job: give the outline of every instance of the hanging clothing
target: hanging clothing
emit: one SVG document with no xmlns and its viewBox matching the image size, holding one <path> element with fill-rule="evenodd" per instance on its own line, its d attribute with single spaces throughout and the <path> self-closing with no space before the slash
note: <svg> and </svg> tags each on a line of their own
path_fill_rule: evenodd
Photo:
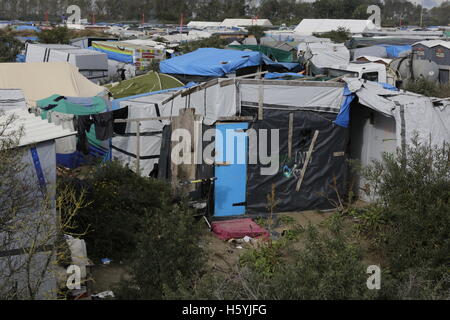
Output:
<svg viewBox="0 0 450 320">
<path fill-rule="evenodd" d="M 77 147 L 76 149 L 86 155 L 89 154 L 89 143 L 85 132 L 89 132 L 92 124 L 94 123 L 90 115 L 85 115 L 83 116 L 78 116 L 77 119 L 77 124 L 78 138 Z"/>
<path fill-rule="evenodd" d="M 109 139 L 113 137 L 114 130 L 113 125 L 113 113 L 111 112 L 106 112 L 98 114 L 92 115 L 93 123 L 95 124 L 95 128 L 96 138 L 100 140 L 105 140 Z"/>
</svg>

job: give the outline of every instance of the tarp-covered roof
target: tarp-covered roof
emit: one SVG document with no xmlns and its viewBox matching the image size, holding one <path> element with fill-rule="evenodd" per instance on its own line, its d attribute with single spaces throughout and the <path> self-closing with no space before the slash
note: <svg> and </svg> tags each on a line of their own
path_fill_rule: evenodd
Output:
<svg viewBox="0 0 450 320">
<path fill-rule="evenodd" d="M 220 77 L 245 67 L 258 66 L 264 64 L 270 65 L 277 64 L 261 53 L 253 51 L 243 51 L 222 49 L 210 48 L 201 48 L 195 51 L 160 62 L 160 69 L 161 73 L 204 76 Z M 291 68 L 295 66 L 281 63 L 284 67 Z"/>
<path fill-rule="evenodd" d="M 104 88 L 93 83 L 78 72 L 78 68 L 66 62 L 50 62 L 46 63 L 0 63 L 0 89 L 8 89 L 13 88 L 22 89 L 28 105 L 35 106 L 37 101 L 48 97 L 54 94 L 58 94 L 75 97 L 90 97 L 103 94 Z"/>
<path fill-rule="evenodd" d="M 152 71 L 144 75 L 139 76 L 134 78 L 105 86 L 113 95 L 115 99 L 151 92 L 184 86 L 182 85 L 184 84 L 177 79 L 169 75 L 164 74 L 160 74 Z"/>
<path fill-rule="evenodd" d="M 227 48 L 242 50 L 248 49 L 254 51 L 260 52 L 266 55 L 272 59 L 279 62 L 293 62 L 293 57 L 292 52 L 287 51 L 279 49 L 272 47 L 261 45 L 233 45 L 229 44 Z"/>
</svg>

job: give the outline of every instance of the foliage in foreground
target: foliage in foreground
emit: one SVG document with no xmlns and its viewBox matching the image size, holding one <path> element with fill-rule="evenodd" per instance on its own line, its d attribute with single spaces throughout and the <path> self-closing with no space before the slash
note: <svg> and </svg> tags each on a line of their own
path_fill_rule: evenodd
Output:
<svg viewBox="0 0 450 320">
<path fill-rule="evenodd" d="M 344 27 L 339 27 L 335 30 L 333 30 L 329 32 L 323 33 L 313 33 L 314 36 L 322 38 L 328 38 L 332 41 L 336 43 L 343 43 L 348 40 L 351 39 L 351 35 L 350 30 Z"/>
<path fill-rule="evenodd" d="M 375 193 L 378 197 L 378 203 L 367 210 L 369 219 L 363 217 L 361 224 L 363 234 L 368 235 L 374 247 L 383 255 L 390 270 L 392 276 L 398 283 L 398 289 L 404 284 L 410 283 L 409 290 L 395 293 L 401 298 L 405 297 L 422 298 L 449 297 L 450 283 L 448 272 L 450 265 L 450 237 L 450 147 L 447 143 L 440 147 L 421 142 L 415 137 L 407 148 L 405 159 L 400 152 L 396 154 L 385 153 L 380 161 L 374 161 L 372 165 L 365 169 L 363 173 L 371 184 Z"/>
<path fill-rule="evenodd" d="M 80 190 L 85 190 L 90 205 L 80 211 L 77 220 L 78 227 L 76 231 L 86 232 L 85 239 L 89 248 L 89 255 L 95 259 L 107 257 L 118 261 L 127 259 L 136 247 L 138 235 L 143 229 L 145 215 L 150 215 L 163 207 L 165 201 L 170 198 L 170 189 L 167 184 L 158 180 L 141 177 L 115 162 L 94 167 L 84 180 L 72 179 L 67 179 L 64 183 L 73 185 Z"/>
</svg>

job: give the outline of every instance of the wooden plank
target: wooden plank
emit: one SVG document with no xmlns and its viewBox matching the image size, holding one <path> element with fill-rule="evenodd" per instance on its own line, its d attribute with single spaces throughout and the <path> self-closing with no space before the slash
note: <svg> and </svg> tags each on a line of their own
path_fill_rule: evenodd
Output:
<svg viewBox="0 0 450 320">
<path fill-rule="evenodd" d="M 166 116 L 164 117 L 158 117 L 140 118 L 122 119 L 115 119 L 114 122 L 117 123 L 122 123 L 138 121 L 142 122 L 144 121 L 161 120 L 170 120 L 174 117 Z"/>
<path fill-rule="evenodd" d="M 253 121 L 254 119 L 254 117 L 252 116 L 229 116 L 227 117 L 218 117 L 217 121 Z"/>
<path fill-rule="evenodd" d="M 242 76 L 236 77 L 231 79 L 225 80 L 219 83 L 220 87 L 224 87 L 232 84 L 237 80 L 245 79 L 246 78 L 257 77 L 261 78 L 261 75 L 268 73 L 268 71 L 261 71 L 263 72 L 258 72 Z"/>
<path fill-rule="evenodd" d="M 293 130 L 293 126 L 294 114 L 290 112 L 289 117 L 288 135 L 288 157 L 291 158 L 292 158 L 292 144 Z"/>
<path fill-rule="evenodd" d="M 319 134 L 319 130 L 316 130 L 312 139 L 309 149 L 307 153 L 305 162 L 302 168 L 299 179 L 297 183 L 296 189 L 297 193 L 300 189 L 303 179 L 313 151 L 314 146 L 316 142 L 317 138 Z"/>
<path fill-rule="evenodd" d="M 259 80 L 258 83 L 259 83 L 258 92 L 258 120 L 263 120 L 263 116 L 264 98 L 264 87 L 261 80 Z"/>
<path fill-rule="evenodd" d="M 313 81 L 309 81 L 287 80 L 270 80 L 248 79 L 242 79 L 240 84 L 259 84 L 260 81 L 262 81 L 264 85 L 290 86 L 304 86 L 327 87 L 344 87 L 345 85 L 344 83 L 338 82 Z"/>
<path fill-rule="evenodd" d="M 205 89 L 215 85 L 219 83 L 219 82 L 218 78 L 214 79 L 213 79 L 207 82 L 201 83 L 201 84 L 187 89 L 182 91 L 181 96 L 184 97 L 191 94 Z"/>
</svg>

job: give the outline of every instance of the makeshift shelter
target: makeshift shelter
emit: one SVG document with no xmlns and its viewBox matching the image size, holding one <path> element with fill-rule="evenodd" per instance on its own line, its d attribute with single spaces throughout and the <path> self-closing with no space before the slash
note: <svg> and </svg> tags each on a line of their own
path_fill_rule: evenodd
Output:
<svg viewBox="0 0 450 320">
<path fill-rule="evenodd" d="M 110 59 L 129 64 L 132 64 L 137 72 L 142 72 L 153 62 L 158 62 L 165 59 L 165 50 L 163 49 L 152 48 L 144 45 L 137 45 L 135 44 L 117 41 L 92 41 L 92 49 L 101 52 L 106 53 Z"/>
<path fill-rule="evenodd" d="M 184 84 L 172 76 L 151 71 L 147 74 L 135 77 L 131 79 L 111 84 L 105 86 L 111 93 L 115 99 L 126 97 L 157 91 L 178 87 L 182 87 Z"/>
<path fill-rule="evenodd" d="M 342 44 L 324 43 L 300 43 L 298 47 L 298 54 L 300 63 L 307 67 L 311 67 L 313 70 L 313 74 L 318 74 L 323 73 L 322 68 L 329 68 L 338 65 L 347 65 L 350 61 L 350 53 L 348 49 Z"/>
<path fill-rule="evenodd" d="M 56 269 L 56 254 L 53 250 L 57 234 L 56 192 L 56 169 L 55 140 L 73 135 L 76 133 L 51 123 L 31 114 L 25 109 L 18 109 L 13 104 L 11 109 L 4 105 L 5 114 L 0 117 L 0 123 L 11 116 L 15 118 L 5 134 L 22 129 L 22 135 L 16 147 L 22 149 L 23 153 L 21 162 L 24 166 L 24 170 L 17 176 L 27 184 L 28 190 L 20 190 L 35 200 L 27 206 L 21 202 L 22 207 L 14 207 L 15 218 L 25 217 L 20 220 L 21 224 L 16 226 L 14 237 L 8 244 L 3 228 L 0 232 L 3 246 L 0 252 L 0 286 L 15 287 L 19 299 L 26 299 L 22 292 L 27 292 L 29 288 L 38 288 L 35 299 L 56 299 L 58 291 Z M 6 192 L 1 192 L 0 201 L 3 205 L 3 209 L 7 210 Z M 0 89 L 0 100 L 5 98 L 4 91 Z M 3 251 L 6 242 L 8 251 Z M 23 267 L 29 262 L 28 268 Z M 47 199 L 51 201 L 44 205 Z"/>
<path fill-rule="evenodd" d="M 76 97 L 84 97 L 101 96 L 105 94 L 105 88 L 99 86 L 90 81 L 77 71 L 76 67 L 66 62 L 51 62 L 47 63 L 0 63 L 0 89 L 18 88 L 23 91 L 26 101 L 29 106 L 36 106 L 37 100 L 46 98 L 56 93 L 67 96 Z"/>
<path fill-rule="evenodd" d="M 442 146 L 443 142 L 450 142 L 450 101 L 443 99 L 431 98 L 413 93 L 401 91 L 394 88 L 390 88 L 383 84 L 352 78 L 344 78 L 350 91 L 357 97 L 358 105 L 351 109 L 351 157 L 357 159 L 364 165 L 368 165 L 373 159 L 380 160 L 383 152 L 395 152 L 397 148 L 404 151 L 406 145 L 410 143 L 416 132 L 422 141 L 430 142 L 434 145 Z M 375 195 L 368 190 L 362 193 L 357 191 L 363 200 L 373 200 Z M 364 179 L 356 178 L 355 188 L 364 188 Z"/>
<path fill-rule="evenodd" d="M 242 75 L 256 72 L 259 66 L 265 66 L 269 68 L 289 70 L 299 67 L 297 63 L 292 63 L 274 62 L 262 53 L 253 51 L 243 51 L 222 49 L 210 48 L 200 48 L 198 50 L 160 62 L 160 70 L 162 73 L 173 74 L 179 78 L 185 76 L 197 76 L 206 78 L 221 77 L 231 74 Z"/>
<path fill-rule="evenodd" d="M 344 19 L 303 19 L 297 26 L 293 32 L 301 35 L 312 35 L 315 33 L 324 33 L 336 30 L 340 27 L 343 27 L 349 30 L 350 33 L 355 34 L 361 34 L 367 31 L 376 30 L 380 29 L 370 20 Z"/>
<path fill-rule="evenodd" d="M 133 106 L 123 118 L 134 119 L 131 124 L 127 124 L 125 135 L 130 136 L 114 140 L 114 145 L 124 156 L 116 156 L 135 170 L 138 152 L 151 163 L 139 171 L 146 176 L 157 162 L 159 178 L 172 180 L 207 179 L 214 178 L 214 216 L 219 217 L 241 216 L 245 214 L 263 214 L 267 212 L 267 197 L 274 183 L 278 202 L 276 212 L 331 209 L 338 195 L 345 195 L 348 179 L 347 160 L 350 156 L 362 160 L 366 165 L 373 157 L 380 157 L 383 151 L 393 151 L 399 145 L 404 146 L 415 128 L 419 128 L 423 137 L 431 135 L 433 143 L 439 144 L 450 139 L 448 126 L 450 113 L 449 102 L 397 91 L 387 85 L 355 79 L 345 79 L 346 83 L 338 82 L 267 80 L 234 78 L 230 79 L 215 79 L 202 84 L 171 93 L 163 92 L 144 97 L 129 98 L 127 102 L 120 102 L 121 107 Z M 173 163 L 172 151 L 186 142 L 193 161 L 186 172 Z M 187 129 L 194 132 L 189 143 L 184 140 L 185 135 L 179 140 L 173 136 L 190 114 L 192 122 Z M 144 138 L 153 141 L 139 143 L 137 129 L 149 136 Z M 205 153 L 212 140 L 215 155 Z M 377 113 L 371 117 L 365 107 L 371 108 Z M 137 127 L 138 118 L 143 119 Z M 214 132 L 212 139 L 209 128 Z"/>
<path fill-rule="evenodd" d="M 46 119 L 50 122 L 58 124 L 65 128 L 69 128 L 73 130 L 77 129 L 77 137 L 73 137 L 57 140 L 56 148 L 57 164 L 69 168 L 75 168 L 87 162 L 88 158 L 102 158 L 105 160 L 109 159 L 110 153 L 110 140 L 113 134 L 113 118 L 111 106 L 108 100 L 101 97 L 80 98 L 63 96 L 56 94 L 44 99 L 37 101 L 37 105 L 40 109 L 40 114 L 42 119 Z"/>
<path fill-rule="evenodd" d="M 236 49 L 241 51 L 248 50 L 260 52 L 267 56 L 272 60 L 276 62 L 294 62 L 296 59 L 296 54 L 294 56 L 292 51 L 288 51 L 275 48 L 263 45 L 248 45 L 242 44 L 244 45 L 228 45 L 227 47 L 231 49 Z"/>
<path fill-rule="evenodd" d="M 442 83 L 450 83 L 450 41 L 436 40 L 431 40 L 429 41 L 423 41 L 415 43 L 412 47 L 416 57 L 420 59 L 430 60 L 434 62 L 438 65 L 439 69 L 439 81 Z"/>
<path fill-rule="evenodd" d="M 74 46 L 66 45 L 42 44 L 34 44 L 28 43 L 25 50 L 25 56 L 26 54 L 25 62 L 67 62 L 75 66 L 79 69 L 79 72 L 89 79 L 95 81 L 106 78 L 108 75 L 108 66 L 107 55 L 104 53 L 96 52 L 92 50 L 82 49 Z"/>
</svg>

